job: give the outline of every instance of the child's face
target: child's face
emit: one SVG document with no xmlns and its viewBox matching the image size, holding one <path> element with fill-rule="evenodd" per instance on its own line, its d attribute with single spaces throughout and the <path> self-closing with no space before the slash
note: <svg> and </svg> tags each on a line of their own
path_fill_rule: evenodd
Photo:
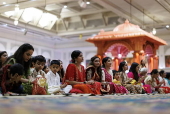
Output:
<svg viewBox="0 0 170 114">
<path fill-rule="evenodd" d="M 34 68 L 38 71 L 42 70 L 44 68 L 45 62 L 41 62 L 37 60 L 35 64 L 34 63 Z"/>
<path fill-rule="evenodd" d="M 114 77 L 117 81 L 119 79 L 120 75 L 120 73 L 118 72 L 117 73 L 116 72 Z"/>
<path fill-rule="evenodd" d="M 49 68 L 48 67 L 44 70 L 46 74 L 47 73 L 49 72 Z"/>
<path fill-rule="evenodd" d="M 56 64 L 54 64 L 50 66 L 51 71 L 55 74 L 56 73 L 60 70 L 60 66 Z"/>
</svg>

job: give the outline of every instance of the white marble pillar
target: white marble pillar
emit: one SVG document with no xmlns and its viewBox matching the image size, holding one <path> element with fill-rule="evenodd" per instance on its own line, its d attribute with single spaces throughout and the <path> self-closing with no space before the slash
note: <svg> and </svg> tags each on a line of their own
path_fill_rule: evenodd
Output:
<svg viewBox="0 0 170 114">
<path fill-rule="evenodd" d="M 159 49 L 158 53 L 159 51 L 159 56 L 158 54 L 159 58 L 159 68 L 161 69 L 165 68 L 165 57 L 164 46 L 160 46 Z"/>
</svg>

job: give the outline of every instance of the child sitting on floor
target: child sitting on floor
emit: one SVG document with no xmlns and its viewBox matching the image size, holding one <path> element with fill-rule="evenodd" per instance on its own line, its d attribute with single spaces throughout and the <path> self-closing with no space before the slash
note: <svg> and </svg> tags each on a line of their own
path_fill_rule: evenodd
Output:
<svg viewBox="0 0 170 114">
<path fill-rule="evenodd" d="M 12 65 L 5 65 L 2 70 L 2 73 L 0 77 L 1 78 L 0 81 L 2 93 L 3 95 L 7 93 L 11 93 L 12 92 L 20 94 L 23 92 L 23 88 L 21 84 L 22 84 L 21 79 L 22 75 L 23 77 L 24 72 L 24 68 L 21 64 L 17 63 L 16 63 Z"/>
<path fill-rule="evenodd" d="M 61 85 L 60 82 L 60 77 L 58 73 L 57 73 L 60 69 L 60 61 L 56 60 L 52 60 L 50 64 L 50 69 L 52 70 L 48 72 L 46 76 L 48 85 L 48 92 L 51 94 L 65 93 L 69 93 L 69 92 L 72 88 L 72 86 L 66 84 L 66 83 Z"/>
<path fill-rule="evenodd" d="M 45 77 L 46 74 L 45 73 L 42 69 L 44 68 L 46 61 L 45 57 L 42 56 L 42 55 L 38 55 L 34 57 L 34 59 L 33 64 L 34 68 L 31 73 L 32 78 L 35 79 L 36 79 L 37 75 L 41 75 L 41 76 Z"/>
<path fill-rule="evenodd" d="M 126 94 L 129 93 L 127 89 L 123 86 L 121 85 L 120 78 L 120 72 L 115 70 L 114 72 L 113 70 L 113 83 L 115 83 L 118 87 L 119 93 L 123 94 L 126 93 Z"/>
<path fill-rule="evenodd" d="M 47 94 L 47 90 L 46 85 L 47 87 L 46 80 L 45 75 L 46 75 L 44 71 L 42 69 L 44 68 L 46 61 L 45 57 L 42 56 L 42 55 L 38 55 L 34 57 L 34 59 L 33 64 L 34 68 L 31 73 L 31 77 L 33 81 L 34 80 L 32 91 L 33 96 L 34 95 L 38 95 L 36 94 L 41 95 L 45 95 Z M 43 79 L 43 84 L 40 84 L 40 83 Z"/>
</svg>

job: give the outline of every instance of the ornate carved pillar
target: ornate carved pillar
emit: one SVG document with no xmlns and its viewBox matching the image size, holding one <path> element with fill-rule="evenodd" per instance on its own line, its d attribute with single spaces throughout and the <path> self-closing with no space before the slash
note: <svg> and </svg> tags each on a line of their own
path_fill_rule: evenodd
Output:
<svg viewBox="0 0 170 114">
<path fill-rule="evenodd" d="M 158 64 L 159 60 L 158 62 L 159 58 L 155 55 L 153 58 L 153 69 L 158 69 Z"/>
<path fill-rule="evenodd" d="M 143 50 L 139 52 L 139 64 L 140 62 L 140 61 L 145 59 L 145 54 Z"/>
<path fill-rule="evenodd" d="M 153 68 L 154 64 L 153 63 L 153 56 L 150 56 L 148 59 L 148 72 L 151 72 Z"/>
<path fill-rule="evenodd" d="M 115 70 L 118 70 L 119 64 L 119 60 L 116 56 L 113 60 L 113 65 L 112 66 L 114 67 L 111 67 Z"/>
<path fill-rule="evenodd" d="M 138 51 L 134 51 L 133 56 L 133 62 L 140 63 L 140 59 L 139 52 Z"/>
<path fill-rule="evenodd" d="M 103 46 L 104 43 L 99 42 L 95 42 L 95 46 L 97 47 L 97 55 L 95 56 L 98 56 L 101 60 L 101 62 L 104 56 L 104 53 L 103 48 L 104 44 Z"/>
</svg>

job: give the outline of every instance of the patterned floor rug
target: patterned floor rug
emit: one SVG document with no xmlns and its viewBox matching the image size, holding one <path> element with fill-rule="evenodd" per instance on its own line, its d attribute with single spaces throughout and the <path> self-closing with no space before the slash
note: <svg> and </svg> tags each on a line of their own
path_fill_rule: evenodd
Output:
<svg viewBox="0 0 170 114">
<path fill-rule="evenodd" d="M 67 96 L 59 95 L 35 96 L 18 96 L 0 97 L 0 114 L 170 114 L 170 94 L 144 95 L 146 94 L 142 95 L 111 95 L 99 96 L 79 95 L 75 95 Z"/>
</svg>

